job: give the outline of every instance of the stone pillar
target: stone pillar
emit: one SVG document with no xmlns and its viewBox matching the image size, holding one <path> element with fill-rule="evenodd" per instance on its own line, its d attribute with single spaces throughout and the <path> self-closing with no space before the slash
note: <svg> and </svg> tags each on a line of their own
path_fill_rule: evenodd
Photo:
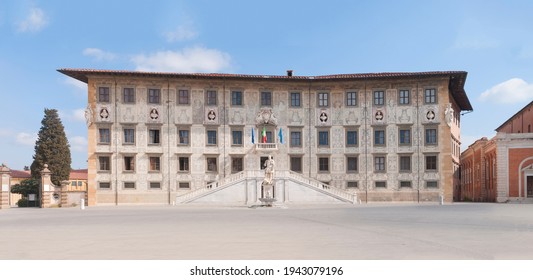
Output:
<svg viewBox="0 0 533 280">
<path fill-rule="evenodd" d="M 65 180 L 61 182 L 60 195 L 60 204 L 58 204 L 62 207 L 67 207 L 68 205 L 68 188 L 70 185 L 70 181 L 66 180 Z"/>
<path fill-rule="evenodd" d="M 10 188 L 11 188 L 10 184 L 11 180 L 10 169 L 4 164 L 3 163 L 0 167 L 0 209 L 10 208 L 10 203 L 9 199 L 10 195 Z"/>
<path fill-rule="evenodd" d="M 40 201 L 40 207 L 43 208 L 47 208 L 51 207 L 51 204 L 54 200 L 54 186 L 51 181 L 51 176 L 52 172 L 48 169 L 48 165 L 44 163 L 44 168 L 41 172 L 41 178 Z"/>
</svg>

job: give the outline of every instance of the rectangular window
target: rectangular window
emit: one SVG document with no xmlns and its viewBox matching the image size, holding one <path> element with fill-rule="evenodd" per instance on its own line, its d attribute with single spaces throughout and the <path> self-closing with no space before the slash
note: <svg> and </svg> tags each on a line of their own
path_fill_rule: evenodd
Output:
<svg viewBox="0 0 533 280">
<path fill-rule="evenodd" d="M 148 167 L 150 168 L 149 171 L 155 172 L 159 172 L 161 169 L 160 161 L 160 157 L 158 156 L 150 156 L 149 159 L 150 166 Z"/>
<path fill-rule="evenodd" d="M 232 133 L 232 145 L 237 146 L 242 146 L 243 144 L 243 134 L 242 130 L 233 130 Z"/>
<path fill-rule="evenodd" d="M 302 157 L 300 156 L 291 156 L 290 159 L 290 165 L 291 171 L 297 172 L 300 173 L 302 172 Z"/>
<path fill-rule="evenodd" d="M 98 157 L 99 163 L 99 171 L 110 171 L 111 169 L 110 161 L 110 157 L 108 156 L 100 156 Z"/>
<path fill-rule="evenodd" d="M 348 181 L 347 184 L 347 188 L 358 188 L 358 182 L 356 181 Z"/>
<path fill-rule="evenodd" d="M 375 172 L 384 172 L 386 171 L 385 162 L 385 156 L 375 156 L 374 159 L 374 168 Z"/>
<path fill-rule="evenodd" d="M 243 98 L 242 91 L 232 91 L 231 97 L 232 97 L 231 101 L 231 105 L 236 106 L 242 106 L 243 104 Z"/>
<path fill-rule="evenodd" d="M 207 157 L 206 160 L 207 168 L 207 172 L 217 172 L 217 158 L 215 157 Z"/>
<path fill-rule="evenodd" d="M 232 171 L 232 173 L 235 173 L 243 171 L 243 158 L 241 157 L 234 157 L 236 158 L 232 158 L 232 163 L 231 161 L 232 167 L 231 165 Z"/>
<path fill-rule="evenodd" d="M 374 105 L 376 105 L 381 106 L 385 104 L 385 98 L 384 91 L 374 91 L 373 95 Z"/>
<path fill-rule="evenodd" d="M 109 87 L 99 87 L 98 96 L 98 101 L 101 102 L 106 103 L 110 102 L 110 91 Z"/>
<path fill-rule="evenodd" d="M 431 156 L 426 156 L 425 159 L 426 167 L 426 171 L 437 171 L 437 156 L 433 155 L 429 155 Z"/>
<path fill-rule="evenodd" d="M 190 101 L 189 92 L 189 90 L 185 90 L 181 89 L 183 90 L 178 90 L 178 103 L 181 105 L 188 105 Z"/>
<path fill-rule="evenodd" d="M 410 94 L 409 90 L 400 90 L 399 93 L 399 104 L 402 105 L 406 105 L 410 104 Z"/>
<path fill-rule="evenodd" d="M 152 128 L 150 129 L 149 130 L 149 140 L 148 144 L 151 145 L 159 145 L 160 143 L 160 129 Z"/>
<path fill-rule="evenodd" d="M 207 130 L 207 145 L 217 145 L 217 131 L 215 130 Z"/>
<path fill-rule="evenodd" d="M 159 182 L 151 182 L 149 183 L 150 189 L 161 189 L 161 183 Z"/>
<path fill-rule="evenodd" d="M 133 156 L 124 156 L 124 171 L 132 172 L 135 171 L 135 157 Z"/>
<path fill-rule="evenodd" d="M 383 146 L 385 145 L 385 141 L 386 137 L 385 134 L 385 130 L 383 129 L 375 129 L 374 132 L 374 145 L 377 146 Z"/>
<path fill-rule="evenodd" d="M 291 131 L 290 134 L 290 146 L 293 147 L 301 147 L 302 145 L 302 138 L 301 131 Z"/>
<path fill-rule="evenodd" d="M 207 90 L 206 95 L 206 104 L 209 105 L 217 105 L 217 91 L 213 90 Z"/>
<path fill-rule="evenodd" d="M 160 104 L 160 89 L 148 89 L 148 103 L 153 104 Z"/>
<path fill-rule="evenodd" d="M 329 145 L 329 131 L 318 131 L 318 146 L 324 147 L 328 147 Z"/>
<path fill-rule="evenodd" d="M 123 144 L 135 144 L 135 129 L 131 128 L 126 128 L 123 130 L 124 134 Z"/>
<path fill-rule="evenodd" d="M 318 107 L 328 107 L 329 105 L 329 93 L 327 92 L 321 92 L 319 93 L 318 94 Z"/>
<path fill-rule="evenodd" d="M 436 145 L 437 143 L 437 129 L 435 128 L 426 128 L 425 131 L 425 144 L 428 145 Z"/>
<path fill-rule="evenodd" d="M 135 182 L 124 182 L 123 184 L 123 188 L 126 189 L 135 189 Z"/>
<path fill-rule="evenodd" d="M 346 92 L 346 106 L 351 107 L 357 106 L 357 92 Z"/>
<path fill-rule="evenodd" d="M 180 156 L 179 158 L 178 156 L 178 171 L 181 172 L 189 172 L 189 157 Z"/>
<path fill-rule="evenodd" d="M 183 129 L 179 129 L 178 132 L 178 144 L 181 145 L 189 145 L 190 141 L 189 134 L 189 130 Z"/>
<path fill-rule="evenodd" d="M 378 188 L 385 188 L 387 187 L 386 182 L 387 181 L 376 181 L 375 183 L 375 187 Z"/>
<path fill-rule="evenodd" d="M 135 103 L 135 89 L 133 88 L 123 88 L 123 103 L 128 103 L 130 104 Z"/>
<path fill-rule="evenodd" d="M 190 189 L 190 183 L 188 182 L 179 182 L 178 186 L 180 190 L 181 189 Z"/>
<path fill-rule="evenodd" d="M 99 189 L 109 189 L 111 188 L 111 184 L 108 182 L 99 182 Z"/>
<path fill-rule="evenodd" d="M 301 96 L 300 92 L 292 92 L 290 95 L 291 100 L 290 101 L 291 107 L 301 107 Z"/>
<path fill-rule="evenodd" d="M 319 172 L 328 172 L 329 170 L 329 158 L 327 157 L 320 157 L 318 158 L 319 162 Z"/>
<path fill-rule="evenodd" d="M 400 181 L 400 188 L 411 188 L 412 186 L 412 182 L 410 181 Z"/>
<path fill-rule="evenodd" d="M 399 145 L 411 145 L 411 130 L 409 129 L 399 129 Z"/>
<path fill-rule="evenodd" d="M 349 146 L 357 146 L 358 144 L 358 131 L 356 130 L 347 130 L 346 135 L 346 145 Z"/>
<path fill-rule="evenodd" d="M 110 144 L 111 141 L 110 136 L 110 129 L 108 128 L 100 128 L 99 131 L 99 144 Z"/>
<path fill-rule="evenodd" d="M 400 156 L 399 159 L 400 172 L 410 172 L 411 170 L 411 156 Z"/>
<path fill-rule="evenodd" d="M 348 156 L 347 159 L 347 172 L 351 173 L 359 171 L 358 170 L 358 157 L 354 156 Z"/>
<path fill-rule="evenodd" d="M 432 88 L 430 89 L 425 89 L 425 103 L 428 104 L 432 104 L 437 103 L 437 100 L 436 89 Z"/>
<path fill-rule="evenodd" d="M 261 92 L 261 105 L 264 106 L 272 106 L 272 93 L 270 92 Z"/>
<path fill-rule="evenodd" d="M 426 181 L 426 187 L 429 188 L 438 188 L 438 181 Z"/>
</svg>

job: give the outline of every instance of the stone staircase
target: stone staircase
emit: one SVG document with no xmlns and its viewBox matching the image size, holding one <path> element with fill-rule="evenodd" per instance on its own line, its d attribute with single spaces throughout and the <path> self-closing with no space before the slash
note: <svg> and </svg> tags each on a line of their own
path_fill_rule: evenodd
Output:
<svg viewBox="0 0 533 280">
<path fill-rule="evenodd" d="M 343 189 L 337 188 L 324 183 L 314 179 L 304 176 L 298 173 L 291 171 L 287 171 L 288 179 L 298 182 L 302 185 L 338 199 L 342 201 L 354 204 L 358 203 L 357 194 L 347 192 Z"/>
<path fill-rule="evenodd" d="M 238 173 L 232 174 L 217 181 L 211 183 L 202 188 L 195 189 L 182 195 L 178 195 L 176 198 L 176 204 L 182 204 L 190 202 L 202 197 L 206 196 L 210 194 L 231 186 L 234 184 L 246 180 L 245 171 L 242 171 Z"/>
</svg>

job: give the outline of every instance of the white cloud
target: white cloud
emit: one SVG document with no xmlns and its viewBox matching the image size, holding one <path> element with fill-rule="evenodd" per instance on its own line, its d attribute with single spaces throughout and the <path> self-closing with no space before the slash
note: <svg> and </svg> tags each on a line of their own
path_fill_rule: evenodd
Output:
<svg viewBox="0 0 533 280">
<path fill-rule="evenodd" d="M 191 25 L 192 24 L 185 24 L 177 27 L 175 30 L 167 32 L 164 35 L 168 42 L 183 41 L 190 40 L 196 38 L 198 34 Z"/>
<path fill-rule="evenodd" d="M 480 101 L 489 101 L 493 103 L 505 103 L 509 104 L 514 103 L 521 103 L 530 101 L 533 97 L 533 84 L 529 84 L 525 81 L 519 78 L 512 78 L 512 79 L 496 85 L 489 89 L 483 92 L 480 96 Z"/>
<path fill-rule="evenodd" d="M 98 61 L 110 61 L 115 59 L 116 57 L 116 55 L 110 52 L 107 52 L 97 48 L 87 48 L 82 51 L 83 55 L 92 57 L 96 59 Z"/>
<path fill-rule="evenodd" d="M 74 122 L 85 122 L 85 110 L 84 108 L 80 108 L 78 109 L 67 111 L 58 110 L 58 113 L 61 120 L 66 120 Z"/>
<path fill-rule="evenodd" d="M 69 139 L 69 143 L 72 151 L 81 152 L 87 152 L 88 146 L 88 142 L 86 138 L 81 136 L 74 136 Z"/>
<path fill-rule="evenodd" d="M 16 137 L 16 141 L 18 144 L 30 146 L 34 146 L 38 137 L 37 134 L 31 134 L 23 132 L 19 132 L 21 133 L 17 133 Z"/>
<path fill-rule="evenodd" d="M 29 12 L 28 16 L 22 21 L 18 23 L 18 31 L 21 32 L 36 32 L 41 30 L 48 24 L 48 20 L 43 10 L 42 10 L 38 8 L 32 8 Z"/>
<path fill-rule="evenodd" d="M 231 59 L 229 54 L 220 51 L 215 49 L 209 49 L 201 47 L 195 47 L 191 48 L 187 48 L 179 51 L 162 51 L 146 55 L 143 54 L 132 57 L 132 62 L 136 64 L 136 69 L 139 71 L 150 71 L 173 72 L 219 72 L 220 70 L 229 68 Z"/>
</svg>

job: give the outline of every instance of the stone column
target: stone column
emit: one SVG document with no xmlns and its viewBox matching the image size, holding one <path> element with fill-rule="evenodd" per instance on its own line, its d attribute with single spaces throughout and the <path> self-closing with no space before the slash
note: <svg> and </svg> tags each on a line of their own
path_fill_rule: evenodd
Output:
<svg viewBox="0 0 533 280">
<path fill-rule="evenodd" d="M 10 169 L 4 164 L 3 163 L 0 167 L 0 209 L 10 208 L 9 200 L 10 194 L 10 184 L 11 180 Z"/>
<path fill-rule="evenodd" d="M 48 165 L 44 163 L 44 168 L 41 172 L 41 181 L 40 198 L 40 207 L 43 208 L 47 208 L 51 206 L 51 201 L 53 201 L 54 186 L 53 185 L 51 181 L 51 176 L 52 172 L 48 169 Z"/>
</svg>

